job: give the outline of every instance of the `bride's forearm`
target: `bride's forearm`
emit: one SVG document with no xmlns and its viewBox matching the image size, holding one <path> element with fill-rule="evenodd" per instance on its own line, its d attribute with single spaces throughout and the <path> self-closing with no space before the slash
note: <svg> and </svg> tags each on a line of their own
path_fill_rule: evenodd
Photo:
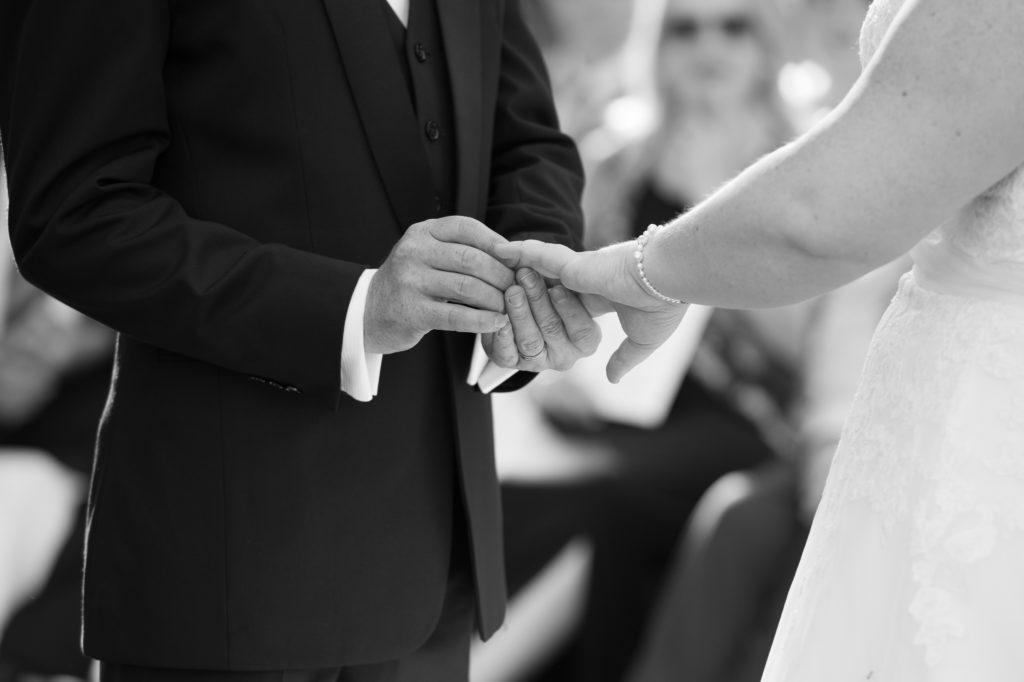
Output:
<svg viewBox="0 0 1024 682">
<path fill-rule="evenodd" d="M 885 244 L 875 248 L 837 237 L 844 221 L 835 215 L 834 199 L 827 188 L 813 182 L 815 174 L 801 168 L 814 153 L 804 140 L 765 157 L 704 202 L 657 232 L 646 249 L 645 264 L 649 278 L 666 294 L 688 301 L 725 307 L 748 308 L 780 306 L 804 300 L 844 284 L 897 256 L 888 252 Z"/>
<path fill-rule="evenodd" d="M 809 133 L 766 157 L 653 239 L 644 258 L 648 276 L 664 293 L 686 300 L 735 307 L 774 306 L 806 298 L 840 285 L 903 254 L 933 229 L 1018 167 L 1024 158 L 1024 134 L 1019 113 L 1024 107 L 1024 82 L 1017 71 L 1005 67 L 1019 57 L 1024 31 L 1024 4 L 1011 0 L 991 0 L 987 2 L 908 2 L 889 36 L 844 101 Z M 935 48 L 950 43 L 960 46 L 957 50 Z"/>
<path fill-rule="evenodd" d="M 822 211 L 816 204 L 816 194 L 793 185 L 786 192 L 777 182 L 769 193 L 770 177 L 776 171 L 785 172 L 776 159 L 766 158 L 720 191 L 706 202 L 657 231 L 646 250 L 645 265 L 650 280 L 668 295 L 692 302 L 729 307 L 769 307 L 801 301 L 844 284 L 887 260 L 883 256 L 821 243 L 814 236 L 816 226 L 820 229 Z"/>
</svg>

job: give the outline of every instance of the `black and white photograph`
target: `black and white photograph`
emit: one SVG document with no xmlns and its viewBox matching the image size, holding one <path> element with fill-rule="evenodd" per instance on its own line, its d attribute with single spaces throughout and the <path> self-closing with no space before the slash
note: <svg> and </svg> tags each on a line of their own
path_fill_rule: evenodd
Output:
<svg viewBox="0 0 1024 682">
<path fill-rule="evenodd" d="M 1024 5 L 1016 0 L 0 0 L 0 682 L 1021 682 L 1024 678 L 1024 81 Z"/>
</svg>

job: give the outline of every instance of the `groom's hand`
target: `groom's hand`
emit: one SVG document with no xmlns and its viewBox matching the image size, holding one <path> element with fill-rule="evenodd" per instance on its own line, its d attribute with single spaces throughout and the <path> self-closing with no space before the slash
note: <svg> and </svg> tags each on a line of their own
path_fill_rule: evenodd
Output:
<svg viewBox="0 0 1024 682">
<path fill-rule="evenodd" d="M 514 272 L 489 254 L 495 243 L 506 240 L 479 222 L 468 217 L 453 216 L 419 223 L 410 227 L 372 278 L 368 291 L 364 319 L 365 350 L 375 353 L 394 353 L 412 348 L 428 331 L 439 330 L 487 334 L 495 332 L 506 325 L 504 292 L 514 284 Z"/>
<path fill-rule="evenodd" d="M 482 340 L 484 348 L 491 360 L 501 367 L 537 372 L 549 369 L 564 371 L 572 367 L 576 361 L 595 352 L 601 339 L 600 329 L 577 295 L 559 284 L 549 290 L 543 278 L 530 268 L 521 268 L 516 273 L 516 284 L 504 292 L 509 324 L 493 335 L 485 335 Z"/>
</svg>

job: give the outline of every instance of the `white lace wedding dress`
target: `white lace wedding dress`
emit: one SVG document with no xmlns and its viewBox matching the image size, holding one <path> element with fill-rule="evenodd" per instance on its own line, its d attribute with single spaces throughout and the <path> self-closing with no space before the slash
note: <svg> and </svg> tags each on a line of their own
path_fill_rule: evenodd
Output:
<svg viewBox="0 0 1024 682">
<path fill-rule="evenodd" d="M 1024 170 L 1017 170 L 913 249 L 914 269 L 904 279 L 875 336 L 863 379 L 770 654 L 762 682 L 1024 682 Z M 862 57 L 871 57 L 903 0 L 875 0 L 861 34 Z"/>
</svg>

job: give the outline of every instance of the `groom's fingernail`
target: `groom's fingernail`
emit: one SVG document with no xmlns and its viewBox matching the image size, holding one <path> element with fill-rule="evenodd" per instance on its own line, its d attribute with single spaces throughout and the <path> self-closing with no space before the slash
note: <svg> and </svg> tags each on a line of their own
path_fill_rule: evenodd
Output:
<svg viewBox="0 0 1024 682">
<path fill-rule="evenodd" d="M 507 294 L 507 299 L 509 304 L 515 306 L 522 306 L 525 302 L 525 298 L 523 290 L 519 288 L 513 288 Z"/>
<path fill-rule="evenodd" d="M 556 302 L 561 303 L 565 302 L 567 298 L 567 294 L 563 286 L 554 286 L 550 291 L 550 295 L 552 299 Z"/>
<path fill-rule="evenodd" d="M 539 281 L 538 275 L 532 270 L 526 269 L 520 271 L 519 278 L 520 283 L 531 288 L 535 287 Z"/>
</svg>

